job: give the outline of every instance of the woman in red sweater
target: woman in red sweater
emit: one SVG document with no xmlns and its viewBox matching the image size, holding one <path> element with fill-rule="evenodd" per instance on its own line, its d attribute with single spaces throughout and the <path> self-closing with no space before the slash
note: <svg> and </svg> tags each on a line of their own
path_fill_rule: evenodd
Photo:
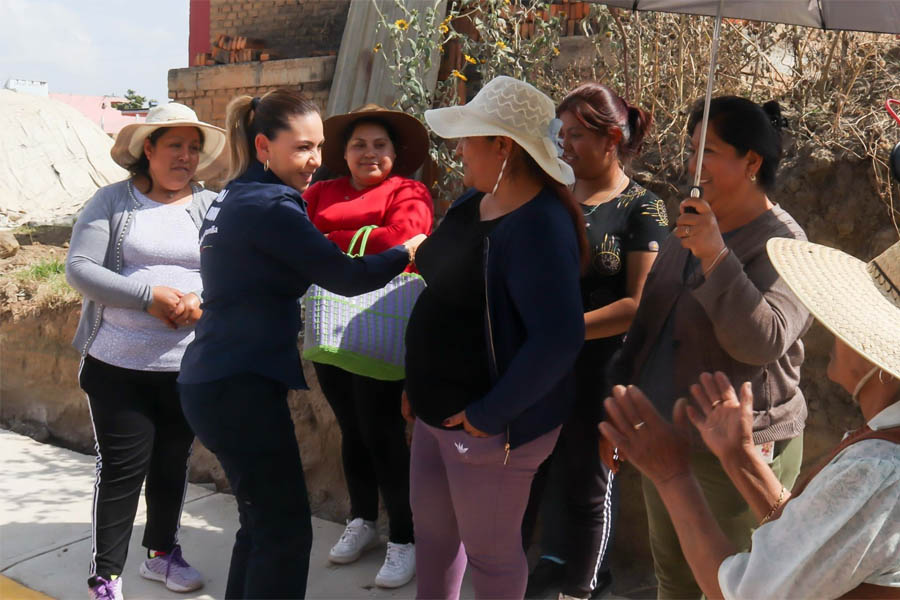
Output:
<svg viewBox="0 0 900 600">
<path fill-rule="evenodd" d="M 350 113 L 333 116 L 324 122 L 325 144 L 322 161 L 328 170 L 344 176 L 314 184 L 304 194 L 311 223 L 346 252 L 352 237 L 362 226 L 377 225 L 368 238 L 365 254 L 373 254 L 394 246 L 419 233 L 430 234 L 433 222 L 433 204 L 429 191 L 423 184 L 409 178 L 421 165 L 428 153 L 428 134 L 423 125 L 413 116 L 372 105 L 367 105 Z M 405 426 L 400 409 L 404 381 L 384 381 L 356 375 L 334 366 L 314 362 L 320 386 L 335 414 L 342 432 L 342 460 L 351 502 L 351 520 L 328 556 L 332 562 L 342 564 L 353 562 L 379 541 L 375 526 L 378 513 L 378 493 L 380 489 L 390 521 L 390 534 L 385 561 L 375 579 L 377 585 L 390 588 L 403 586 L 416 574 L 412 518 L 409 503 L 409 452 L 405 439 Z"/>
</svg>

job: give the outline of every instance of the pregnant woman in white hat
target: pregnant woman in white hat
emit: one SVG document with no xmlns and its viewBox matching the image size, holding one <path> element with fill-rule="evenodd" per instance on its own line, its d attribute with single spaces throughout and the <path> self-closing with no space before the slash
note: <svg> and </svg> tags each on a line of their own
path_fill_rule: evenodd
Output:
<svg viewBox="0 0 900 600">
<path fill-rule="evenodd" d="M 411 451 L 411 502 L 416 539 L 418 598 L 458 598 L 463 573 L 469 564 L 476 598 L 522 598 L 526 589 L 527 563 L 521 540 L 521 525 L 534 473 L 550 453 L 574 401 L 574 361 L 584 341 L 584 322 L 579 280 L 587 248 L 583 216 L 566 186 L 575 181 L 571 167 L 561 160 L 554 101 L 529 84 L 506 76 L 490 80 L 468 105 L 425 111 L 426 123 L 441 137 L 460 139 L 456 151 L 463 161 L 464 183 L 471 188 L 453 204 L 437 231 L 417 249 L 416 264 L 428 285 L 416 303 L 407 328 L 406 415 L 416 414 Z"/>
</svg>

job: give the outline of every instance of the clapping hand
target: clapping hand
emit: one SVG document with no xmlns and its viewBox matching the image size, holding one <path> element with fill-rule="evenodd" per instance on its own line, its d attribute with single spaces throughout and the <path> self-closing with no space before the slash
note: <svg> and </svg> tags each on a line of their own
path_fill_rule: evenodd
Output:
<svg viewBox="0 0 900 600">
<path fill-rule="evenodd" d="M 604 437 L 617 448 L 624 459 L 630 462 L 657 485 L 688 473 L 690 446 L 686 430 L 690 426 L 683 417 L 675 426 L 665 421 L 638 387 L 617 385 L 612 389 L 612 397 L 607 398 L 603 404 L 608 418 L 598 426 Z"/>
<path fill-rule="evenodd" d="M 720 371 L 714 374 L 706 373 L 701 374 L 699 383 L 691 386 L 690 390 L 699 410 L 693 406 L 688 405 L 686 399 L 681 399 L 676 407 L 676 414 L 680 410 L 685 411 L 687 416 L 699 432 L 708 448 L 721 460 L 730 454 L 753 447 L 752 427 L 753 417 L 753 400 L 751 383 L 746 382 L 742 385 L 739 398 L 726 375 Z"/>
</svg>

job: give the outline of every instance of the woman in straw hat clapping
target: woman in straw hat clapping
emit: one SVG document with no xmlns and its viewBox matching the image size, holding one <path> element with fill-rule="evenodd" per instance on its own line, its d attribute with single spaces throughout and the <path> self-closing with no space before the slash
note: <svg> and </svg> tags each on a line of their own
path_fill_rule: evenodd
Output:
<svg viewBox="0 0 900 600">
<path fill-rule="evenodd" d="M 665 422 L 638 388 L 617 386 L 605 404 L 610 420 L 601 424 L 601 431 L 639 469 L 654 482 L 676 528 L 681 547 L 700 586 L 707 598 L 900 598 L 900 343 L 900 242 L 867 264 L 837 250 L 798 240 L 772 239 L 766 244 L 773 267 L 812 314 L 836 336 L 827 375 L 847 391 L 858 405 L 866 424 L 851 433 L 790 492 L 780 483 L 754 447 L 752 425 L 753 388 L 747 381 L 737 393 L 724 373 L 703 374 L 690 390 L 694 403 L 680 398 L 675 409 L 675 427 Z M 742 552 L 727 538 L 712 515 L 690 466 L 685 435 L 691 421 L 754 513 L 760 525 L 753 535 L 751 550 Z"/>
<path fill-rule="evenodd" d="M 415 235 L 431 233 L 434 209 L 428 188 L 409 177 L 421 166 L 428 153 L 428 130 L 413 116 L 368 104 L 350 113 L 333 116 L 324 121 L 323 163 L 330 172 L 344 176 L 314 184 L 303 194 L 312 223 L 345 252 L 359 228 L 374 225 L 364 251 L 373 255 Z M 331 561 L 340 564 L 351 563 L 380 541 L 374 525 L 378 515 L 379 490 L 390 520 L 390 533 L 385 560 L 374 581 L 379 586 L 393 588 L 403 586 L 415 575 L 415 554 L 412 517 L 409 502 L 409 454 L 400 404 L 404 381 L 386 381 L 354 374 L 335 366 L 314 362 L 318 382 L 340 425 L 342 436 L 342 462 L 350 496 L 351 518 L 343 534 L 328 554 Z"/>
<path fill-rule="evenodd" d="M 407 267 L 424 235 L 420 234 L 374 255 L 351 259 L 311 224 L 301 195 L 321 161 L 323 126 L 317 105 L 299 91 L 275 90 L 258 99 L 240 95 L 229 104 L 226 119 L 232 161 L 230 181 L 209 210 L 201 230 L 201 272 L 207 295 L 195 340 L 186 351 L 179 380 L 185 414 L 200 439 L 221 461 L 237 500 L 241 526 L 235 537 L 226 592 L 226 598 L 301 598 L 305 596 L 312 535 L 310 511 L 300 454 L 287 400 L 289 389 L 307 389 L 296 342 L 301 323 L 297 300 L 313 282 L 342 295 L 356 295 L 382 287 Z"/>
<path fill-rule="evenodd" d="M 85 297 L 74 344 L 84 358 L 78 380 L 87 395 L 96 438 L 97 462 L 89 586 L 91 598 L 121 598 L 124 566 L 142 484 L 146 478 L 147 524 L 142 542 L 149 554 L 139 569 L 142 576 L 162 582 L 171 590 L 183 592 L 201 588 L 204 578 L 183 559 L 177 536 L 185 489 L 188 457 L 194 436 L 183 415 L 176 383 L 183 352 L 194 336 L 193 324 L 200 316 L 201 281 L 198 230 L 215 193 L 203 189 L 195 180 L 216 174 L 226 138 L 222 129 L 199 121 L 191 108 L 172 103 L 152 108 L 143 124 L 129 124 L 119 133 L 111 152 L 113 159 L 132 173 L 128 180 L 101 188 L 90 200 L 74 226 L 66 267 L 67 281 Z"/>
<path fill-rule="evenodd" d="M 426 123 L 441 137 L 458 139 L 457 154 L 462 159 L 465 184 L 472 188 L 455 202 L 437 230 L 417 251 L 417 267 L 428 284 L 415 306 L 407 330 L 407 396 L 403 404 L 406 417 L 416 417 L 411 453 L 411 501 L 416 537 L 418 596 L 422 598 L 457 598 L 467 562 L 471 567 L 476 598 L 522 598 L 526 587 L 527 565 L 521 542 L 521 525 L 533 474 L 550 453 L 574 399 L 573 363 L 585 339 L 579 279 L 587 248 L 582 214 L 566 187 L 575 180 L 570 166 L 560 159 L 559 126 L 552 100 L 529 84 L 507 77 L 496 77 L 466 105 L 425 111 Z"/>
</svg>

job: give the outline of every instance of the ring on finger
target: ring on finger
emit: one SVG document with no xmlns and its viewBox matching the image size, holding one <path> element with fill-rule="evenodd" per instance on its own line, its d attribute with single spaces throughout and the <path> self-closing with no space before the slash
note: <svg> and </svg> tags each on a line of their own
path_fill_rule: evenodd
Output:
<svg viewBox="0 0 900 600">
<path fill-rule="evenodd" d="M 724 401 L 720 399 L 713 402 L 712 401 L 711 407 L 714 408 L 715 408 Z"/>
<path fill-rule="evenodd" d="M 639 430 L 646 425 L 644 421 L 642 421 L 638 423 L 633 425 L 634 430 Z"/>
</svg>

